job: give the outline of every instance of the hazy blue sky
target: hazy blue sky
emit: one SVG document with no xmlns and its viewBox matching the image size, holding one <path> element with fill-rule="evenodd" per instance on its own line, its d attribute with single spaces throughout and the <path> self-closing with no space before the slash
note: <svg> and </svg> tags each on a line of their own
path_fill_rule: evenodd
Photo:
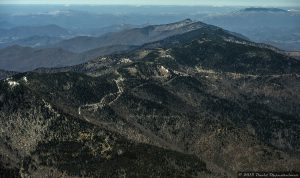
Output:
<svg viewBox="0 0 300 178">
<path fill-rule="evenodd" d="M 107 4 L 119 4 L 126 5 L 124 4 L 131 5 L 205 5 L 222 6 L 226 5 L 230 6 L 232 5 L 259 6 L 300 6 L 300 0 L 0 0 L 0 4 Z"/>
</svg>

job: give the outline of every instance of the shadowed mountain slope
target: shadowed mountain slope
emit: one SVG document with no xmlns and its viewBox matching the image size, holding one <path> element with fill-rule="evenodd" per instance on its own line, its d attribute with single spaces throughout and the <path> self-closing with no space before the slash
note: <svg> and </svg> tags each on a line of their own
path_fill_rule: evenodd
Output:
<svg viewBox="0 0 300 178">
<path fill-rule="evenodd" d="M 69 66 L 78 64 L 83 63 L 94 58 L 98 56 L 111 54 L 118 53 L 130 50 L 136 47 L 134 46 L 126 46 L 120 45 L 104 47 L 91 50 L 86 52 L 80 53 L 75 53 L 67 51 L 61 48 L 51 48 L 39 49 L 28 47 L 23 47 L 15 45 L 0 50 L 0 67 L 1 69 L 17 71 L 21 72 L 28 71 L 43 67 L 58 67 Z"/>
</svg>

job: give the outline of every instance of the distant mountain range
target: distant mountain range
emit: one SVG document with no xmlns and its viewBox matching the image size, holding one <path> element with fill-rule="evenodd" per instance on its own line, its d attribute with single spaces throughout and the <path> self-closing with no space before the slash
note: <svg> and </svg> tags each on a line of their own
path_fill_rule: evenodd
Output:
<svg viewBox="0 0 300 178">
<path fill-rule="evenodd" d="M 61 41 L 65 38 L 60 37 L 56 37 L 42 36 L 31 36 L 29 37 L 21 38 L 16 40 L 8 39 L 3 40 L 1 44 L 0 42 L 0 48 L 3 48 L 15 45 L 18 45 L 26 47 L 35 47 L 48 46 L 59 42 L 60 41 Z"/>
<path fill-rule="evenodd" d="M 14 27 L 14 25 L 4 20 L 2 21 L 0 21 L 0 29 L 8 29 Z"/>
<path fill-rule="evenodd" d="M 254 7 L 250 7 L 252 8 L 246 8 L 240 11 L 245 12 L 288 12 L 288 11 L 283 9 L 277 8 L 266 8 L 256 7 L 258 8 Z"/>
<path fill-rule="evenodd" d="M 36 49 L 27 47 L 23 47 L 16 45 L 2 49 L 0 49 L 0 67 L 1 69 L 17 71 L 27 71 L 42 67 L 50 67 L 69 66 L 85 62 L 97 56 L 105 55 L 127 51 L 143 44 L 163 39 L 170 36 L 180 34 L 201 28 L 207 25 L 205 24 L 187 19 L 186 20 L 175 23 L 163 25 L 154 25 L 141 28 L 136 28 L 114 33 L 110 33 L 100 37 L 77 37 L 67 40 L 65 40 L 55 44 L 46 46 L 46 48 Z M 37 40 L 45 39 L 46 43 L 48 43 L 54 38 L 41 37 L 37 37 Z M 28 41 L 31 43 L 36 40 L 32 39 Z M 25 39 L 24 43 L 26 43 Z"/>
<path fill-rule="evenodd" d="M 100 28 L 73 29 L 71 30 L 65 29 L 56 25 L 38 26 L 30 27 L 25 26 L 21 26 L 10 28 L 3 27 L 8 25 L 1 25 L 0 21 L 0 31 L 4 34 L 0 34 L 0 48 L 3 48 L 15 45 L 18 45 L 26 47 L 37 47 L 39 48 L 44 47 L 48 47 L 54 44 L 67 39 L 77 36 L 81 36 L 86 35 L 86 37 L 98 37 L 104 34 L 109 33 L 120 31 L 133 28 L 141 27 L 144 25 L 132 25 L 126 24 L 114 25 L 106 27 Z"/>
<path fill-rule="evenodd" d="M 96 48 L 107 46 L 122 45 L 127 45 L 136 46 L 155 41 L 174 35 L 179 34 L 198 29 L 204 26 L 204 24 L 199 22 L 195 22 L 189 19 L 187 19 L 182 21 L 170 24 L 162 25 L 151 25 L 146 27 L 130 29 L 104 35 L 97 38 L 95 37 L 77 37 L 70 39 L 62 41 L 52 46 L 52 47 L 61 48 L 71 51 L 76 52 L 81 52 L 89 50 Z"/>
<path fill-rule="evenodd" d="M 253 41 L 270 44 L 284 50 L 291 51 L 300 51 L 300 34 L 300 25 L 298 22 L 300 18 L 300 13 L 297 11 L 290 11 L 282 9 L 274 8 L 247 8 L 234 12 L 215 15 L 209 15 L 203 19 L 204 22 L 221 27 L 230 31 L 236 32 L 242 34 L 247 37 Z"/>
<path fill-rule="evenodd" d="M 71 35 L 71 32 L 63 28 L 56 25 L 47 25 L 45 26 L 22 26 L 14 27 L 10 29 L 0 29 L 0 40 L 11 39 L 16 39 L 28 38 L 34 36 L 40 36 L 59 37 L 67 37 Z"/>
<path fill-rule="evenodd" d="M 204 28 L 215 29 L 215 30 L 220 28 L 208 25 L 200 22 L 196 22 L 188 19 L 174 23 L 162 25 L 153 25 L 144 27 L 125 30 L 119 32 L 111 33 L 98 37 L 77 37 L 66 40 L 58 41 L 60 38 L 41 36 L 33 37 L 18 41 L 19 44 L 29 45 L 33 45 L 40 48 L 24 47 L 16 45 L 0 49 L 0 69 L 20 72 L 33 70 L 42 67 L 61 67 L 74 65 L 82 63 L 99 56 L 120 53 L 135 49 L 142 45 L 167 38 L 176 35 L 184 34 L 184 33 Z M 245 37 L 237 33 L 226 31 L 228 33 L 247 41 L 249 40 Z M 261 47 L 269 48 L 278 52 L 278 49 L 266 45 L 260 44 Z M 44 48 L 40 47 L 43 43 L 48 45 Z"/>
<path fill-rule="evenodd" d="M 0 28 L 0 49 L 3 48 L 11 46 L 18 45 L 26 47 L 35 47 L 48 46 L 50 45 L 58 42 L 65 39 L 70 38 L 74 35 L 74 33 L 68 30 L 63 28 L 56 25 L 48 25 L 44 26 L 21 26 L 9 28 Z"/>
<path fill-rule="evenodd" d="M 254 7 L 247 8 L 235 7 L 204 7 L 200 6 L 190 7 L 184 7 L 156 6 L 155 10 L 146 6 L 135 7 L 119 6 L 98 6 L 97 8 L 88 6 L 74 6 L 70 7 L 58 6 L 51 6 L 47 7 L 43 6 L 40 11 L 30 7 L 23 9 L 27 12 L 21 12 L 19 8 L 10 7 L 2 8 L 2 12 L 0 15 L 0 36 L 10 29 L 14 32 L 14 29 L 24 35 L 23 29 L 26 35 L 27 28 L 42 26 L 47 26 L 50 24 L 54 24 L 72 34 L 67 36 L 63 35 L 63 39 L 59 40 L 57 37 L 62 38 L 62 36 L 55 36 L 53 40 L 51 35 L 39 34 L 35 33 L 25 37 L 19 36 L 16 33 L 9 38 L 5 37 L 0 39 L 0 49 L 12 45 L 18 45 L 32 47 L 43 46 L 45 49 L 54 43 L 74 37 L 79 37 L 79 39 L 72 39 L 76 44 L 79 41 L 90 40 L 97 44 L 102 43 L 94 39 L 90 39 L 90 37 L 98 37 L 107 33 L 118 32 L 124 30 L 143 27 L 150 24 L 159 24 L 175 22 L 183 18 L 189 18 L 198 21 L 202 21 L 209 24 L 215 25 L 236 33 L 241 34 L 256 42 L 269 44 L 288 51 L 300 51 L 299 23 L 300 11 L 297 7 L 293 8 L 276 8 Z M 37 36 L 47 36 L 48 40 L 41 38 L 41 43 L 36 43 Z M 65 49 L 67 44 L 73 41 L 64 41 L 60 46 Z M 73 45 L 70 50 L 74 52 L 78 52 Z M 82 50 L 91 50 L 91 45 L 85 49 L 81 46 Z M 120 12 L 125 13 L 120 16 Z"/>
<path fill-rule="evenodd" d="M 32 72 L 20 73 L 4 80 L 0 81 L 0 150 L 0 175 L 4 177 L 68 177 L 236 177 L 238 171 L 254 170 L 259 171 L 279 170 L 284 171 L 299 171 L 300 157 L 299 158 L 300 144 L 299 132 L 300 124 L 300 61 L 277 52 L 270 47 L 248 41 L 220 28 L 202 23 L 195 23 L 202 27 L 190 31 L 191 23 L 184 23 L 188 28 L 183 28 L 182 23 L 150 27 L 136 30 L 142 39 L 148 34 L 152 37 L 169 36 L 166 38 L 144 44 L 124 53 L 102 56 L 82 64 L 61 68 L 41 68 Z M 158 31 L 170 34 L 173 29 L 173 35 L 159 35 Z M 136 36 L 131 35 L 134 42 Z"/>
</svg>

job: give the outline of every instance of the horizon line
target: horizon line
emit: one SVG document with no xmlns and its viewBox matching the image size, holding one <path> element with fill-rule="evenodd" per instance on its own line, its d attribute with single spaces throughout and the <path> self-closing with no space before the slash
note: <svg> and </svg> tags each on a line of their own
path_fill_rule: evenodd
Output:
<svg viewBox="0 0 300 178">
<path fill-rule="evenodd" d="M 195 5 L 189 4 L 109 4 L 91 3 L 74 3 L 70 4 L 66 3 L 1 3 L 0 1 L 0 5 L 52 5 L 71 6 L 81 5 L 94 6 L 136 6 L 134 7 L 139 6 L 184 6 L 188 7 L 195 6 L 200 6 L 219 7 L 300 7 L 300 5 L 295 6 L 287 5 L 247 5 L 220 5 L 202 4 L 193 4 Z"/>
</svg>

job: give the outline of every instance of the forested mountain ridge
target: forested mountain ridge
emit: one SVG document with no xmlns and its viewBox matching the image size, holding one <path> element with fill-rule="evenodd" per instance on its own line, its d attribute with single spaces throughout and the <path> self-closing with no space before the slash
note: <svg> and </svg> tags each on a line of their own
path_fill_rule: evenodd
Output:
<svg viewBox="0 0 300 178">
<path fill-rule="evenodd" d="M 300 61 L 286 56 L 272 49 L 256 44 L 213 26 L 205 27 L 144 45 L 126 53 L 99 57 L 86 63 L 64 68 L 42 69 L 31 72 L 17 74 L 0 82 L 0 91 L 1 151 L 1 170 L 8 175 L 39 177 L 44 174 L 54 177 L 65 175 L 73 177 L 87 176 L 94 177 L 146 177 L 235 177 L 237 172 L 250 170 L 263 171 L 269 170 L 299 171 L 300 159 L 299 155 L 300 143 L 299 137 L 300 83 Z"/>
</svg>

